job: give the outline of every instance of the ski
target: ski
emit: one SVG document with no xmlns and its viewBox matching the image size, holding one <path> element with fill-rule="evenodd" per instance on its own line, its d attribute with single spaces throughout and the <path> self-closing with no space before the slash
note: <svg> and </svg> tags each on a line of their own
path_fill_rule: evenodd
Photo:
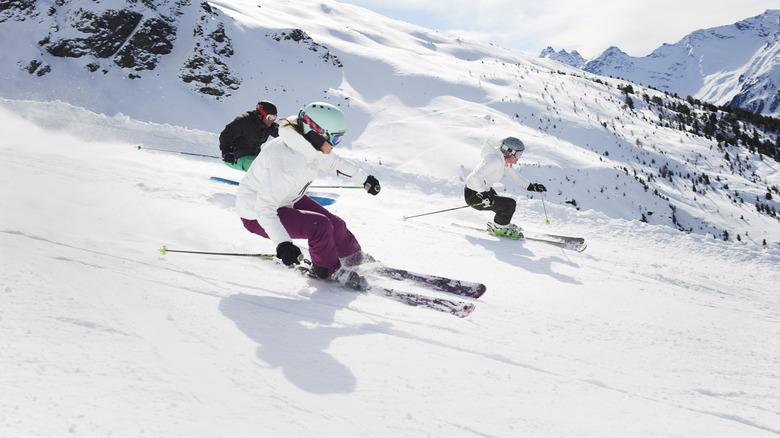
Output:
<svg viewBox="0 0 780 438">
<path fill-rule="evenodd" d="M 383 265 L 368 272 L 376 274 L 395 280 L 410 280 L 431 288 L 437 290 L 457 295 L 474 298 L 478 298 L 484 294 L 486 290 L 486 286 L 482 283 L 459 280 L 434 275 L 417 273 L 402 269 L 394 268 Z"/>
<path fill-rule="evenodd" d="M 221 182 L 232 185 L 239 185 L 239 182 L 237 181 L 232 180 L 224 178 L 212 176 L 211 178 L 210 176 L 210 180 L 214 181 Z"/>
<path fill-rule="evenodd" d="M 584 244 L 586 239 L 579 237 L 575 237 L 543 233 L 538 233 L 529 231 L 530 236 L 542 239 L 560 241 L 568 243 L 577 244 Z M 524 229 L 523 234 L 527 233 Z"/>
<path fill-rule="evenodd" d="M 451 314 L 463 318 L 470 315 L 476 307 L 473 303 L 444 299 L 408 292 L 400 291 L 389 288 L 371 286 L 362 275 L 357 282 L 349 286 L 330 280 L 318 278 L 309 268 L 310 261 L 304 260 L 305 264 L 288 267 L 306 276 L 317 280 L 331 283 L 353 291 L 373 294 L 397 301 L 412 306 L 425 308 Z M 170 252 L 175 253 L 244 256 L 258 257 L 262 260 L 274 263 L 278 266 L 286 266 L 273 254 L 259 254 L 225 253 L 169 249 L 164 245 L 159 251 L 162 256 Z"/>
<path fill-rule="evenodd" d="M 522 240 L 537 242 L 557 247 L 568 250 L 572 250 L 578 252 L 583 252 L 587 248 L 587 244 L 583 243 L 578 243 L 570 242 L 540 238 L 525 236 Z"/>
<path fill-rule="evenodd" d="M 461 318 L 468 317 L 474 310 L 476 306 L 472 303 L 464 302 L 432 297 L 414 293 L 398 291 L 393 289 L 380 287 L 371 287 L 367 292 L 383 296 L 390 299 L 412 306 L 425 308 L 454 315 Z"/>
<path fill-rule="evenodd" d="M 375 295 L 390 299 L 411 306 L 424 308 L 454 315 L 460 318 L 464 318 L 470 315 L 474 311 L 476 306 L 472 303 L 445 299 L 428 296 L 411 292 L 401 291 L 391 288 L 372 286 L 365 281 L 360 282 L 354 286 L 345 285 L 331 280 L 323 280 L 318 277 L 306 266 L 296 266 L 295 269 L 300 273 L 310 278 L 331 283 L 353 291 Z"/>
<path fill-rule="evenodd" d="M 558 247 L 562 249 L 571 250 L 579 252 L 583 252 L 587 247 L 583 238 L 564 236 L 549 234 L 528 232 L 523 230 L 523 238 L 517 240 L 522 240 L 536 242 Z M 481 228 L 469 225 L 461 224 L 453 222 L 452 225 L 458 227 L 485 232 L 489 231 L 485 228 Z"/>
</svg>

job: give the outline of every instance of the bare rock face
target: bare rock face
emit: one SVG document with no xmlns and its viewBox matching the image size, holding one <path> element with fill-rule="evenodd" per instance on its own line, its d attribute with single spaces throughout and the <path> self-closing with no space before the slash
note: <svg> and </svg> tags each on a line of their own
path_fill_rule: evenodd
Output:
<svg viewBox="0 0 780 438">
<path fill-rule="evenodd" d="M 41 34 L 37 42 L 43 53 L 60 58 L 93 58 L 83 66 L 89 73 L 102 70 L 104 74 L 114 69 L 131 70 L 126 73 L 128 78 L 135 79 L 158 68 L 165 56 L 173 51 L 179 32 L 187 32 L 191 30 L 181 28 L 180 18 L 188 7 L 199 8 L 200 16 L 191 32 L 196 40 L 193 50 L 179 70 L 179 78 L 196 92 L 219 98 L 238 88 L 241 82 L 237 74 L 231 71 L 224 61 L 234 54 L 231 40 L 226 33 L 224 25 L 218 18 L 219 12 L 204 2 L 196 6 L 191 5 L 190 0 L 129 0 L 123 9 L 101 9 L 101 2 L 70 0 L 57 0 L 53 5 L 42 7 L 33 0 L 23 0 L 12 2 L 0 2 L 0 24 L 7 21 L 28 21 Z M 41 77 L 52 71 L 52 67 L 41 56 L 18 63 L 21 69 Z"/>
<path fill-rule="evenodd" d="M 243 81 L 234 60 L 235 51 L 230 32 L 235 32 L 233 19 L 206 2 L 194 3 L 189 0 L 126 0 L 119 9 L 116 2 L 103 2 L 99 0 L 55 0 L 45 3 L 32 0 L 0 1 L 0 25 L 6 23 L 23 26 L 19 34 L 32 35 L 40 53 L 15 61 L 21 71 L 41 77 L 58 68 L 75 63 L 86 72 L 117 73 L 131 79 L 173 74 L 192 91 L 216 100 L 221 100 L 240 88 Z M 323 45 L 315 41 L 300 28 L 270 32 L 263 35 L 273 44 L 288 45 L 292 53 L 300 54 L 302 47 L 313 58 L 338 68 L 344 67 L 338 57 Z M 52 57 L 72 61 L 64 63 L 52 61 Z M 170 56 L 176 48 L 175 58 Z"/>
<path fill-rule="evenodd" d="M 201 3 L 201 15 L 193 30 L 193 34 L 196 40 L 195 48 L 180 70 L 179 76 L 182 81 L 192 86 L 195 91 L 219 98 L 229 94 L 229 90 L 237 90 L 242 81 L 230 69 L 222 58 L 230 58 L 234 53 L 231 39 L 227 36 L 224 25 L 219 19 L 219 13 L 206 3 Z"/>
</svg>

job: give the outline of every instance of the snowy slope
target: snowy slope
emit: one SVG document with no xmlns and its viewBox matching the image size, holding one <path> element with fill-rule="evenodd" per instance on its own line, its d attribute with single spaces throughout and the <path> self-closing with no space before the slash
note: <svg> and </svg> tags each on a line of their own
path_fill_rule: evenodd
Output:
<svg viewBox="0 0 780 438">
<path fill-rule="evenodd" d="M 477 160 L 484 139 L 516 135 L 529 145 L 521 170 L 528 177 L 551 188 L 545 200 L 552 205 L 601 212 L 614 219 L 645 220 L 650 224 L 671 226 L 717 239 L 727 238 L 760 246 L 780 243 L 780 225 L 776 216 L 757 209 L 780 209 L 780 174 L 777 163 L 742 148 L 725 147 L 712 138 L 689 134 L 693 126 L 670 126 L 668 109 L 642 100 L 644 95 L 673 107 L 687 103 L 636 85 L 635 110 L 628 109 L 621 89 L 629 83 L 588 74 L 553 61 L 527 56 L 489 44 L 477 43 L 386 18 L 356 6 L 324 1 L 315 5 L 289 1 L 261 2 L 238 0 L 200 4 L 109 0 L 101 3 L 75 1 L 61 4 L 38 3 L 37 15 L 10 15 L 12 8 L 1 13 L 0 36 L 15 43 L 0 53 L 1 96 L 9 100 L 62 101 L 110 117 L 189 128 L 188 141 L 138 133 L 124 139 L 150 147 L 217 155 L 216 139 L 223 126 L 261 98 L 274 101 L 284 114 L 292 114 L 310 101 L 323 100 L 339 105 L 347 115 L 350 128 L 341 152 L 377 166 L 377 177 L 402 178 L 402 183 L 450 196 L 459 196 L 463 179 Z M 99 11 L 125 10 L 149 19 L 168 20 L 177 29 L 170 54 L 147 56 L 158 61 L 154 70 L 120 67 L 121 58 L 86 55 L 76 58 L 53 57 L 39 42 L 75 41 L 92 34 L 75 30 L 82 25 L 83 9 Z M 196 57 L 205 63 L 202 69 L 215 69 L 215 77 L 236 79 L 235 89 L 222 80 L 222 97 L 198 92 L 198 81 L 185 82 L 183 78 L 206 73 L 186 66 Z M 511 184 L 504 189 L 510 194 L 531 199 L 532 195 Z M 760 132 L 760 141 L 777 143 L 777 134 Z M 42 63 L 34 72 L 28 71 L 31 60 Z M 701 185 L 705 175 L 713 183 Z M 51 71 L 37 75 L 47 65 Z M 674 180 L 661 176 L 673 172 Z M 65 123 L 57 118 L 46 123 Z M 100 65 L 94 72 L 87 66 Z M 293 33 L 302 39 L 288 39 Z"/>
<path fill-rule="evenodd" d="M 486 215 L 467 210 L 403 221 L 402 216 L 461 204 L 462 200 L 450 183 L 357 160 L 368 171 L 383 175 L 383 190 L 378 197 L 345 190 L 331 210 L 345 218 L 367 251 L 390 264 L 487 283 L 488 290 L 469 319 L 458 318 L 336 288 L 257 259 L 157 253 L 159 247 L 210 251 L 271 252 L 268 242 L 244 231 L 233 210 L 235 187 L 209 181 L 209 176 L 241 177 L 217 160 L 137 149 L 137 139 L 153 136 L 180 146 L 200 142 L 203 134 L 184 128 L 96 114 L 68 105 L 2 100 L 0 110 L 2 186 L 0 192 L 0 429 L 6 437 L 71 436 L 229 436 L 452 437 L 499 436 L 767 437 L 779 435 L 780 312 L 778 250 L 723 241 L 599 213 L 547 203 L 551 225 L 545 225 L 541 202 L 520 197 L 516 221 L 526 228 L 582 235 L 591 246 L 580 254 L 529 243 L 510 242 L 449 227 L 453 220 L 480 225 Z M 578 161 L 578 150 L 558 150 L 562 158 Z M 402 282 L 389 285 L 425 292 Z"/>
</svg>

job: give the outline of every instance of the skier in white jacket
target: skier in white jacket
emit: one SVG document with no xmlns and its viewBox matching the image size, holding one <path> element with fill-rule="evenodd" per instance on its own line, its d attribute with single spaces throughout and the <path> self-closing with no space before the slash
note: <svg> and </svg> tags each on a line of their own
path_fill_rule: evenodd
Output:
<svg viewBox="0 0 780 438">
<path fill-rule="evenodd" d="M 519 227 L 510 223 L 516 207 L 516 202 L 514 198 L 498 196 L 492 186 L 496 183 L 505 175 L 509 176 L 512 181 L 529 191 L 546 192 L 546 188 L 541 184 L 531 183 L 511 167 L 517 163 L 525 148 L 522 141 L 514 137 L 506 137 L 498 144 L 489 139 L 485 141 L 481 153 L 482 161 L 467 177 L 464 194 L 466 202 L 477 210 L 489 210 L 495 212 L 494 220 L 488 223 L 489 229 L 496 235 L 520 240 L 523 236 Z"/>
<path fill-rule="evenodd" d="M 303 257 L 299 248 L 293 243 L 293 239 L 307 239 L 313 272 L 320 278 L 331 278 L 352 287 L 359 287 L 363 280 L 348 266 L 360 263 L 363 257 L 361 247 L 342 219 L 327 210 L 305 194 L 308 187 L 317 176 L 320 170 L 356 180 L 372 195 L 378 194 L 380 186 L 376 178 L 365 173 L 356 166 L 332 153 L 333 147 L 340 142 L 346 130 L 345 116 L 336 106 L 316 101 L 302 108 L 297 117 L 282 119 L 278 137 L 265 144 L 262 152 L 252 163 L 239 185 L 236 206 L 237 211 L 246 229 L 253 233 L 269 239 L 276 245 L 276 255 L 288 266 L 299 264 Z"/>
</svg>

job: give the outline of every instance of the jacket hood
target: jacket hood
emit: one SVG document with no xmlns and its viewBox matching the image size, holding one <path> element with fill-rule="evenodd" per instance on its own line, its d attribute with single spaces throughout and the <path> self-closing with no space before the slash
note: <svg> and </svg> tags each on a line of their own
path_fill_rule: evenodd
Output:
<svg viewBox="0 0 780 438">
<path fill-rule="evenodd" d="M 495 155 L 499 157 L 503 160 L 504 158 L 503 153 L 499 150 L 500 145 L 492 140 L 487 139 L 484 143 L 481 152 L 480 156 L 483 158 L 488 156 Z"/>
<path fill-rule="evenodd" d="M 287 147 L 304 156 L 307 161 L 313 161 L 322 155 L 322 152 L 315 149 L 309 141 L 296 131 L 293 125 L 297 124 L 297 117 L 288 117 L 287 119 L 292 125 L 289 124 L 283 121 L 279 128 L 279 137 Z"/>
</svg>

